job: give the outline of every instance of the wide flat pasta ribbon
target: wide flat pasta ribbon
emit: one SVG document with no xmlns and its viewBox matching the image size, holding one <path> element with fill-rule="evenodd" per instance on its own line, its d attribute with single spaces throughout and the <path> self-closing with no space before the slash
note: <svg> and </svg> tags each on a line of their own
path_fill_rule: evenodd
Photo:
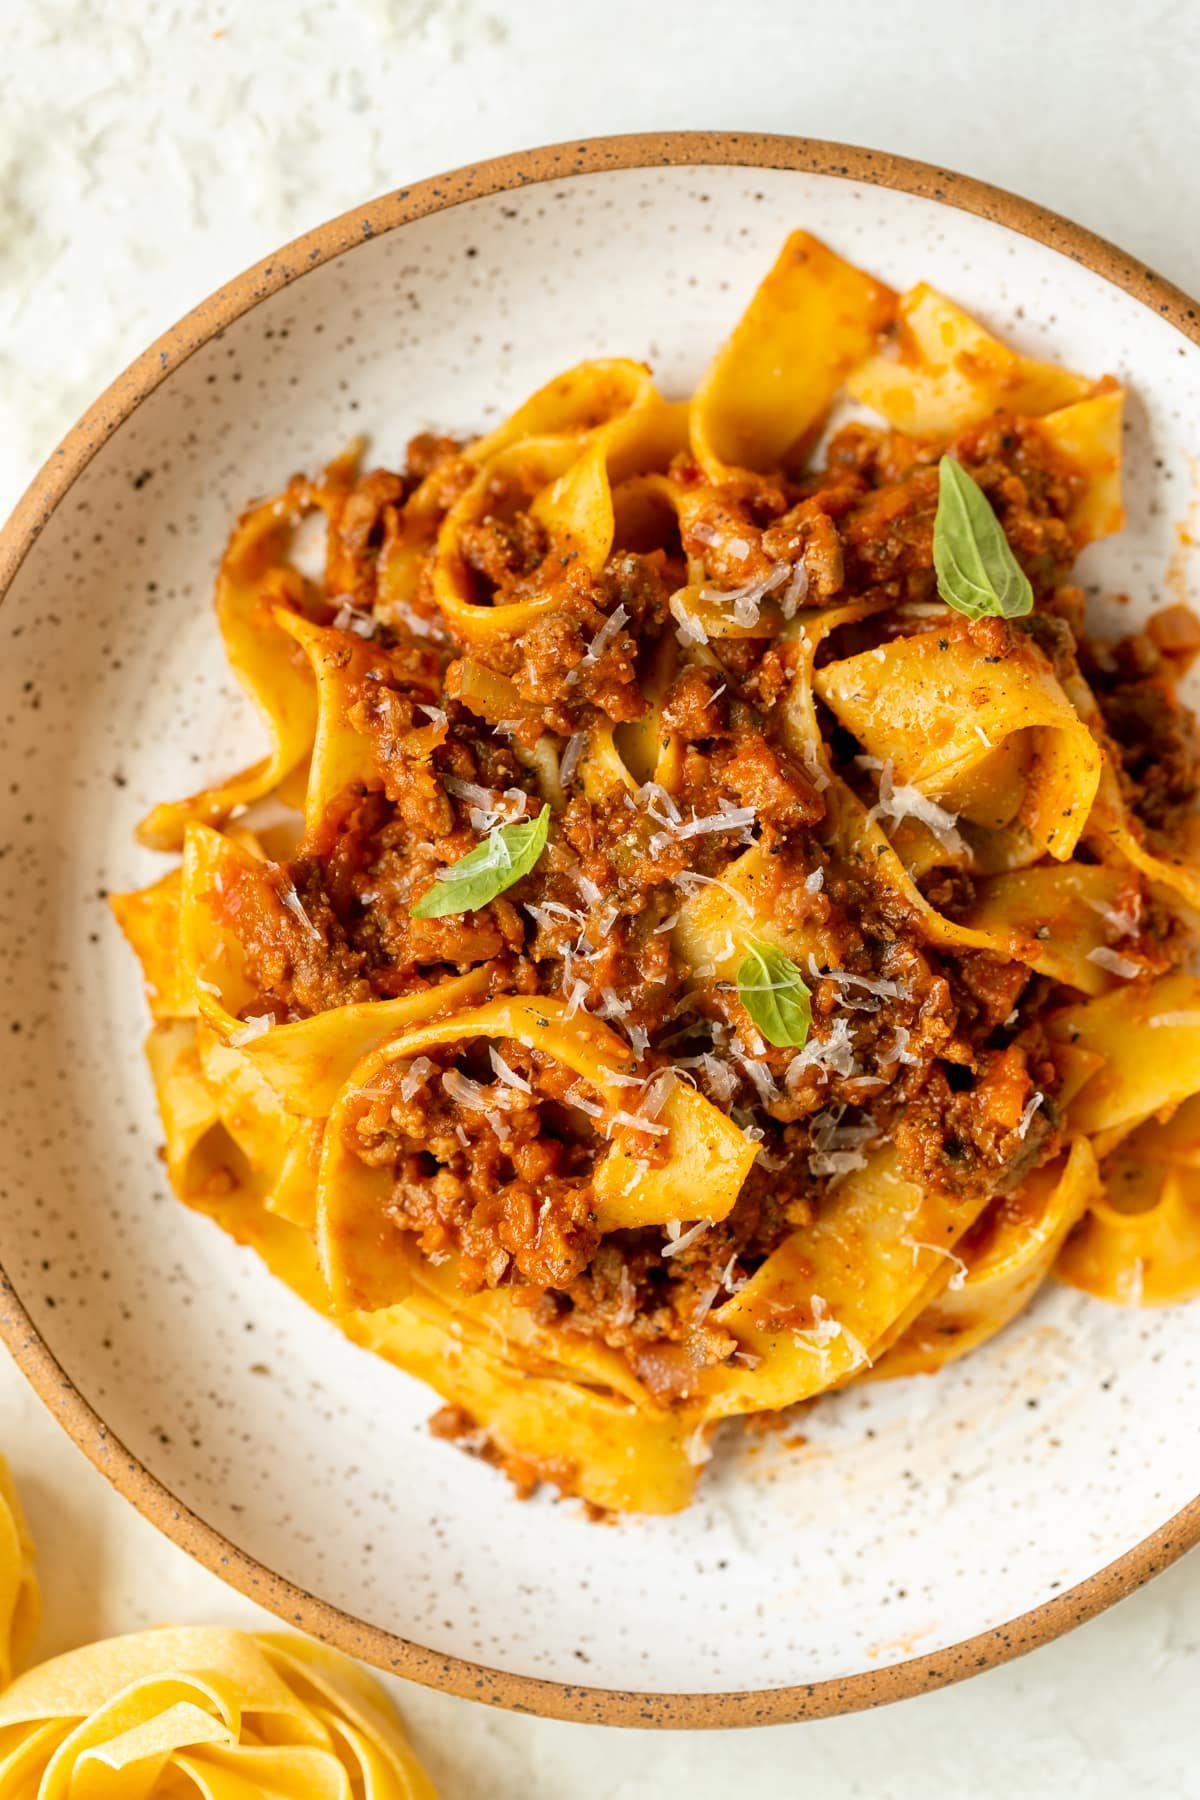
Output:
<svg viewBox="0 0 1200 1800">
<path fill-rule="evenodd" d="M 193 971 L 184 964 L 180 954 L 180 916 L 182 900 L 182 869 L 176 868 L 143 889 L 108 896 L 110 908 L 141 964 L 147 1001 L 153 1019 L 158 1020 L 196 1016 L 197 1000 Z"/>
<path fill-rule="evenodd" d="M 562 608 L 563 592 L 557 579 L 533 597 L 491 603 L 479 599 L 475 580 L 459 542 L 465 528 L 501 512 L 504 496 L 513 495 L 546 530 L 550 543 L 548 561 L 559 577 L 569 579 L 573 564 L 594 577 L 600 574 L 613 548 L 616 524 L 612 489 L 636 469 L 665 468 L 672 455 L 686 444 L 687 407 L 656 399 L 583 435 L 549 435 L 516 440 L 491 454 L 445 517 L 438 533 L 433 575 L 433 594 L 448 625 L 463 644 L 482 646 L 523 634 L 541 618 Z"/>
<path fill-rule="evenodd" d="M 1068 1046 L 1093 1053 L 1103 1061 L 1073 1099 L 1068 1110 L 1069 1128 L 1092 1137 L 1101 1156 L 1144 1120 L 1177 1107 L 1200 1090 L 1200 979 L 1181 970 L 1147 981 L 1126 982 L 1109 993 L 1061 1010 L 1050 1019 L 1051 1035 Z"/>
<path fill-rule="evenodd" d="M 999 411 L 1030 415 L 1046 414 L 1083 398 L 1094 384 L 1068 370 L 1021 355 L 990 334 L 965 311 L 923 281 L 898 298 L 894 336 L 847 374 L 846 386 L 850 396 L 882 414 L 893 427 L 910 434 L 945 439 Z"/>
<path fill-rule="evenodd" d="M 531 1478 L 552 1481 L 596 1505 L 616 1510 L 656 1514 L 676 1512 L 690 1503 L 702 1456 L 695 1448 L 696 1416 L 648 1403 L 637 1404 L 620 1393 L 591 1385 L 567 1364 L 556 1375 L 532 1371 L 519 1359 L 507 1360 L 452 1329 L 460 1315 L 457 1308 L 440 1317 L 411 1300 L 388 1309 L 344 1315 L 339 1323 L 350 1338 L 423 1380 L 484 1425 L 488 1436 L 502 1451 L 522 1462 Z"/>
<path fill-rule="evenodd" d="M 1074 1141 L 1068 1156 L 1036 1170 L 1014 1194 L 995 1201 L 957 1252 L 949 1252 L 953 1272 L 948 1283 L 934 1301 L 923 1309 L 874 1367 L 871 1377 L 881 1379 L 933 1371 L 977 1348 L 1023 1311 L 1054 1265 L 1067 1236 L 1088 1207 L 1096 1205 L 1102 1191 L 1095 1156 L 1086 1138 Z"/>
<path fill-rule="evenodd" d="M 1105 377 L 1094 394 L 1033 420 L 1028 428 L 1053 452 L 1054 460 L 1075 476 L 1081 488 L 1065 517 L 1077 549 L 1121 530 L 1126 520 L 1122 494 L 1122 438 L 1125 392 L 1115 381 Z"/>
<path fill-rule="evenodd" d="M 990 804 L 1007 785 L 996 779 L 995 759 L 1006 757 L 1014 737 L 1028 745 L 1031 758 L 1013 794 L 1018 818 L 1039 847 L 1061 861 L 1069 857 L 1085 827 L 1100 782 L 1101 750 L 1067 698 L 1044 655 L 1030 639 L 1020 639 L 1000 661 L 986 664 L 965 632 L 949 629 L 896 638 L 872 650 L 827 665 L 814 676 L 815 691 L 872 756 L 891 764 L 896 782 L 914 786 L 929 799 L 996 829 L 1011 822 L 1007 805 L 998 817 Z"/>
<path fill-rule="evenodd" d="M 389 653 L 360 638 L 322 626 L 281 608 L 275 614 L 275 626 L 300 648 L 311 667 L 317 701 L 311 763 L 304 800 L 306 843 L 317 844 L 331 804 L 349 787 L 383 786 L 386 769 L 381 767 L 373 738 L 354 724 L 352 714 L 356 706 L 369 705 L 383 683 L 397 678 L 417 704 L 439 698 L 439 667 L 436 652 L 410 653 L 407 667 L 398 672 Z M 445 738 L 445 726 L 430 722 L 409 733 L 405 742 L 414 754 L 427 758 Z"/>
<path fill-rule="evenodd" d="M 920 1186 L 901 1175 L 893 1148 L 870 1152 L 865 1168 L 848 1173 L 826 1196 L 814 1224 L 789 1236 L 733 1298 L 714 1310 L 715 1322 L 734 1336 L 750 1367 L 733 1363 L 703 1372 L 698 1381 L 711 1417 L 789 1406 L 864 1373 L 883 1344 L 891 1341 L 948 1281 L 954 1266 L 949 1254 L 986 1205 L 988 1196 L 958 1197 Z"/>
<path fill-rule="evenodd" d="M 628 358 L 602 358 L 585 361 L 551 378 L 492 431 L 472 441 L 463 453 L 467 461 L 479 466 L 517 442 L 551 436 L 567 436 L 580 441 L 627 416 L 662 404 L 648 365 Z"/>
<path fill-rule="evenodd" d="M 300 483 L 253 509 L 240 519 L 223 558 L 216 587 L 216 613 L 230 666 L 261 716 L 272 744 L 267 756 L 229 780 L 177 801 L 154 807 L 138 827 L 139 841 L 154 849 L 179 849 L 188 822 L 219 825 L 235 812 L 267 796 L 301 765 L 311 750 L 316 726 L 316 695 L 306 662 L 296 657 L 293 641 L 277 624 L 277 604 L 284 599 L 297 604 L 303 587 L 299 575 L 281 563 L 291 531 L 314 504 L 307 497 L 307 484 Z"/>
<path fill-rule="evenodd" d="M 879 332 L 893 317 L 896 295 L 882 283 L 843 260 L 805 230 L 791 232 L 777 260 L 758 287 L 728 341 L 713 360 L 694 394 L 690 436 L 695 459 L 711 481 L 744 482 L 748 471 L 771 469 L 806 449 L 851 369 L 867 356 Z"/>
<path fill-rule="evenodd" d="M 1102 1193 L 1091 1202 L 1086 1218 L 1066 1245 L 1056 1267 L 1060 1279 L 1101 1299 L 1124 1305 L 1173 1304 L 1200 1296 L 1200 1097 L 1193 1096 L 1168 1121 L 1149 1120 L 1124 1141 L 1104 1165 Z"/>
<path fill-rule="evenodd" d="M 880 603 L 854 602 L 802 614 L 787 631 L 792 679 L 782 708 L 785 743 L 824 795 L 827 812 L 825 833 L 839 860 L 870 872 L 870 880 L 888 885 L 920 921 L 931 943 L 949 948 L 986 950 L 1025 961 L 1031 968 L 1091 992 L 1103 991 L 1110 979 L 1087 953 L 1106 942 L 1103 917 L 1094 906 L 1115 906 L 1124 884 L 1120 874 L 1083 865 L 1022 870 L 979 880 L 972 905 L 961 919 L 951 919 L 927 902 L 898 853 L 900 833 L 895 845 L 849 787 L 833 772 L 816 713 L 815 696 L 824 672 L 813 672 L 820 646 L 838 629 L 874 615 Z M 705 887 L 684 901 L 673 944 L 692 965 L 715 960 L 723 977 L 735 974 L 735 943 L 748 930 L 792 954 L 837 961 L 818 933 L 780 932 L 770 899 L 771 884 L 778 879 L 769 857 L 750 849 L 724 874 L 722 887 Z M 985 748 L 976 735 L 967 759 Z M 845 669 L 845 661 L 827 667 Z"/>
</svg>

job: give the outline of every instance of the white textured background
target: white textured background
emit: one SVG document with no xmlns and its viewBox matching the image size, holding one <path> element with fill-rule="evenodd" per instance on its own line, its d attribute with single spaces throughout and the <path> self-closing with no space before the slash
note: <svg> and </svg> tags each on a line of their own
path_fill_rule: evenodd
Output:
<svg viewBox="0 0 1200 1800">
<path fill-rule="evenodd" d="M 0 35 L 0 514 L 80 410 L 148 341 L 214 286 L 300 231 L 385 189 L 500 150 L 605 131 L 696 126 L 792 131 L 899 150 L 1023 191 L 1109 236 L 1193 292 L 1200 291 L 1200 8 L 1194 0 L 1005 1 L 939 0 L 531 0 L 6 0 Z M 1194 1556 L 1114 1611 L 1057 1644 L 970 1684 L 869 1715 L 755 1733 L 650 1737 L 499 1715 L 415 1689 L 403 1696 L 415 1735 L 450 1800 L 721 1800 L 735 1790 L 762 1796 L 916 1800 L 950 1792 L 974 1800 L 1194 1799 L 1200 1792 L 1200 1557 Z M 247 1620 L 253 1611 L 133 1516 L 56 1430 L 12 1367 L 0 1360 L 0 1437 L 29 1500 L 48 1595 L 44 1651 L 165 1618 Z"/>
</svg>

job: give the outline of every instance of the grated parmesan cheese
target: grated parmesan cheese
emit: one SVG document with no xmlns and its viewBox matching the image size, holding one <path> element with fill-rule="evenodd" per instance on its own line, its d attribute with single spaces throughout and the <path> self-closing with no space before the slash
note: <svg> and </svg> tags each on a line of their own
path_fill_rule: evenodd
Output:
<svg viewBox="0 0 1200 1800">
<path fill-rule="evenodd" d="M 821 1296 L 813 1294 L 810 1301 L 814 1323 L 811 1328 L 795 1331 L 794 1336 L 801 1342 L 813 1348 L 823 1357 L 832 1342 L 840 1337 L 853 1358 L 856 1366 L 870 1366 L 872 1360 L 857 1336 L 834 1317 L 830 1308 Z"/>
<path fill-rule="evenodd" d="M 774 566 L 767 575 L 732 589 L 702 588 L 698 597 L 703 602 L 722 607 L 732 607 L 733 621 L 740 627 L 750 629 L 760 622 L 762 601 L 782 585 L 793 573 L 789 565 L 781 563 Z"/>
<path fill-rule="evenodd" d="M 860 756 L 854 760 L 859 766 L 879 772 L 878 802 L 868 812 L 868 819 L 873 822 L 882 818 L 895 825 L 910 817 L 925 825 L 949 853 L 965 855 L 967 847 L 957 828 L 957 816 L 937 804 L 910 784 L 894 785 L 893 764 L 870 756 Z"/>
<path fill-rule="evenodd" d="M 684 1442 L 684 1455 L 690 1466 L 699 1467 L 710 1461 L 713 1454 L 709 1439 L 712 1429 L 711 1425 L 702 1420 Z"/>
<path fill-rule="evenodd" d="M 637 1290 L 626 1264 L 622 1262 L 618 1283 L 619 1305 L 611 1318 L 614 1326 L 624 1326 L 632 1323 L 636 1315 Z"/>
<path fill-rule="evenodd" d="M 637 791 L 637 798 L 644 806 L 650 817 L 666 828 L 682 825 L 682 815 L 672 795 L 658 782 L 651 780 L 643 784 Z"/>
<path fill-rule="evenodd" d="M 315 925 L 306 911 L 293 884 L 285 878 L 278 890 L 278 897 L 283 905 L 302 925 L 310 937 L 318 942 L 324 942 L 323 934 Z"/>
<path fill-rule="evenodd" d="M 793 566 L 790 578 L 780 598 L 781 609 L 785 620 L 791 620 L 807 595 L 809 586 L 809 575 L 804 561 L 800 560 Z"/>
<path fill-rule="evenodd" d="M 836 1180 L 850 1173 L 867 1168 L 867 1159 L 861 1150 L 840 1151 L 814 1151 L 809 1154 L 808 1163 L 810 1173 L 818 1177 L 830 1177 Z"/>
<path fill-rule="evenodd" d="M 767 1062 L 740 1053 L 738 1059 L 748 1078 L 754 1087 L 761 1105 L 766 1106 L 779 1098 L 780 1092 Z"/>
<path fill-rule="evenodd" d="M 699 887 L 708 886 L 720 888 L 729 895 L 748 916 L 754 917 L 754 910 L 746 898 L 729 884 L 718 878 L 705 875 L 693 870 L 684 870 L 673 879 L 687 896 L 696 891 Z"/>
<path fill-rule="evenodd" d="M 697 1303 L 692 1313 L 691 1322 L 698 1325 L 703 1322 L 721 1290 L 721 1285 L 719 1281 L 714 1283 L 698 1297 Z"/>
<path fill-rule="evenodd" d="M 1017 1135 L 1023 1140 L 1026 1136 L 1034 1116 L 1045 1100 L 1045 1095 L 1040 1092 L 1035 1092 L 1026 1104 L 1017 1127 Z"/>
<path fill-rule="evenodd" d="M 417 1056 L 410 1064 L 400 1084 L 399 1092 L 402 1101 L 406 1103 L 410 1101 L 429 1076 L 435 1069 L 435 1064 L 427 1056 Z"/>
<path fill-rule="evenodd" d="M 909 1051 L 910 1032 L 906 1027 L 898 1026 L 895 1030 L 895 1036 L 892 1048 L 886 1054 L 878 1058 L 879 1067 L 888 1067 L 895 1063 L 915 1065 L 921 1060 Z"/>
<path fill-rule="evenodd" d="M 708 634 L 700 620 L 689 612 L 685 602 L 680 594 L 671 595 L 669 608 L 678 625 L 676 637 L 684 647 L 708 643 Z"/>
<path fill-rule="evenodd" d="M 667 1136 L 670 1128 L 640 1114 L 621 1109 L 614 1112 L 611 1116 L 610 1124 L 627 1126 L 655 1136 Z"/>
<path fill-rule="evenodd" d="M 1135 895 L 1128 910 L 1113 908 L 1101 902 L 1085 897 L 1085 904 L 1103 919 L 1117 937 L 1133 935 L 1138 929 L 1141 906 L 1141 895 Z"/>
<path fill-rule="evenodd" d="M 389 602 L 389 607 L 413 634 L 420 637 L 445 641 L 445 635 L 440 619 L 431 619 L 422 614 L 408 602 L 402 599 L 394 599 Z"/>
<path fill-rule="evenodd" d="M 712 1220 L 701 1220 L 679 1235 L 672 1236 L 661 1252 L 663 1259 L 669 1259 L 687 1248 L 712 1226 Z M 677 1234 L 679 1231 L 679 1222 L 673 1220 Z"/>
<path fill-rule="evenodd" d="M 240 1028 L 229 1035 L 228 1042 L 232 1047 L 241 1047 L 263 1035 L 276 1024 L 273 1014 L 268 1013 L 261 1015 L 248 1015 Z"/>
<path fill-rule="evenodd" d="M 599 1070 L 609 1084 L 619 1087 L 642 1087 L 644 1078 L 614 1069 L 601 1063 Z"/>
<path fill-rule="evenodd" d="M 573 779 L 587 742 L 587 732 L 576 731 L 567 740 L 560 759 L 560 781 L 565 788 Z"/>
<path fill-rule="evenodd" d="M 343 600 L 332 621 L 333 628 L 342 631 L 349 631 L 365 639 L 372 639 L 377 632 L 379 623 L 373 615 L 355 606 L 348 600 Z"/>
<path fill-rule="evenodd" d="M 497 1109 L 488 1109 L 485 1113 L 486 1121 L 502 1147 L 511 1147 L 511 1134 L 508 1122 Z"/>
<path fill-rule="evenodd" d="M 602 891 L 597 884 L 579 871 L 575 871 L 573 878 L 583 900 L 589 905 L 597 905 L 603 898 Z"/>
<path fill-rule="evenodd" d="M 566 996 L 568 1003 L 567 1018 L 573 1017 L 581 1010 L 586 1011 L 586 999 L 588 991 L 588 984 L 581 979 L 575 978 L 571 984 L 570 990 Z"/>
<path fill-rule="evenodd" d="M 1105 946 L 1097 946 L 1087 953 L 1087 960 L 1123 979 L 1130 980 L 1142 975 L 1145 971 L 1143 965 Z"/>
<path fill-rule="evenodd" d="M 489 1044 L 489 1058 L 493 1069 L 498 1079 L 509 1087 L 529 1095 L 533 1092 L 530 1083 L 513 1069 L 494 1047 Z"/>
<path fill-rule="evenodd" d="M 810 1068 L 829 1074 L 850 1077 L 860 1073 L 860 1066 L 856 1058 L 849 1020 L 840 1015 L 830 1019 L 828 1034 L 822 1039 L 810 1034 L 809 1040 L 791 1061 L 785 1074 L 785 1085 L 789 1092 L 794 1091 L 804 1071 Z"/>
<path fill-rule="evenodd" d="M 869 994 L 883 998 L 911 998 L 911 990 L 902 983 L 887 978 L 869 977 L 839 968 L 820 969 L 814 954 L 810 953 L 808 959 L 809 970 L 814 980 L 830 980 L 843 987 L 853 985 L 861 988 Z"/>
<path fill-rule="evenodd" d="M 738 1278 L 734 1277 L 734 1271 L 737 1261 L 737 1253 L 733 1253 L 730 1257 L 722 1273 L 721 1284 L 725 1291 L 732 1295 L 741 1290 L 748 1282 L 749 1276 Z"/>
<path fill-rule="evenodd" d="M 604 1108 L 587 1094 L 582 1081 L 578 1081 L 564 1092 L 564 1100 L 570 1105 L 590 1117 L 602 1117 Z"/>
<path fill-rule="evenodd" d="M 501 793 L 450 775 L 442 775 L 443 786 L 453 795 L 469 803 L 469 820 L 473 828 L 482 833 L 494 830 L 497 825 L 516 822 L 525 816 L 529 797 L 520 789 L 510 788 Z"/>
<path fill-rule="evenodd" d="M 491 1109 L 491 1101 L 487 1091 L 480 1084 L 455 1068 L 442 1073 L 441 1084 L 450 1099 L 468 1110 L 486 1113 Z"/>
<path fill-rule="evenodd" d="M 956 1251 L 948 1247 L 928 1242 L 907 1238 L 902 1240 L 911 1246 L 913 1253 L 913 1263 L 915 1268 L 919 1252 L 926 1251 L 950 1260 L 956 1265 L 955 1272 L 949 1279 L 948 1287 L 954 1290 L 962 1289 L 969 1273 L 969 1266 Z"/>
<path fill-rule="evenodd" d="M 582 659 L 584 665 L 593 665 L 599 662 L 606 651 L 628 620 L 630 616 L 625 606 L 621 603 L 606 620 L 591 641 Z"/>
</svg>

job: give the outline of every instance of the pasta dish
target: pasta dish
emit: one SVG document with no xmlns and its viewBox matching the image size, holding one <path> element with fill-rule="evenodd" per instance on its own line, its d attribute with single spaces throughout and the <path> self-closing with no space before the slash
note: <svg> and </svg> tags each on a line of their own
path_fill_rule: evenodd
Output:
<svg viewBox="0 0 1200 1800">
<path fill-rule="evenodd" d="M 1171 605 L 1131 636 L 1071 578 L 1082 547 L 1121 526 L 1122 387 L 1018 355 L 928 284 L 898 295 L 801 230 L 791 236 L 688 402 L 664 398 L 640 361 L 590 360 L 551 380 L 485 437 L 415 436 L 399 469 L 364 468 L 358 444 L 240 517 L 220 563 L 215 606 L 229 662 L 262 716 L 269 748 L 254 766 L 145 818 L 141 843 L 182 857 L 154 884 L 112 902 L 143 967 L 153 1020 L 148 1046 L 172 1185 L 352 1338 L 439 1391 L 435 1430 L 501 1465 L 525 1492 L 544 1479 L 602 1509 L 669 1513 L 687 1504 L 722 1420 L 781 1411 L 847 1384 L 939 1368 L 1000 1331 L 1051 1273 L 1107 1301 L 1161 1303 L 1200 1292 L 1200 980 L 1192 972 L 1200 865 L 1192 829 L 1200 737 L 1175 688 L 1200 644 L 1198 621 Z M 315 527 L 324 537 L 319 578 L 299 550 Z"/>
</svg>

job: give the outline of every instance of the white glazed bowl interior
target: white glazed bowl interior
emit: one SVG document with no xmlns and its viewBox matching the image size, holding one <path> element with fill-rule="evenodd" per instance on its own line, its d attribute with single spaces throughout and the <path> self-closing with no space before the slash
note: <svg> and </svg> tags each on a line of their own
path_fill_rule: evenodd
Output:
<svg viewBox="0 0 1200 1800">
<path fill-rule="evenodd" d="M 169 1197 L 141 1040 L 146 1026 L 137 971 L 102 898 L 167 866 L 132 845 L 133 824 L 153 800 L 189 790 L 259 754 L 256 729 L 225 666 L 210 605 L 214 563 L 237 510 L 365 431 L 372 461 L 393 462 L 418 428 L 485 428 L 553 372 L 594 353 L 646 357 L 670 394 L 687 392 L 792 227 L 803 224 L 897 287 L 928 277 L 1022 349 L 1130 383 L 1127 533 L 1088 554 L 1087 580 L 1130 601 L 1108 609 L 1115 631 L 1171 598 L 1184 569 L 1173 525 L 1187 506 L 1200 400 L 1200 353 L 1146 307 L 1062 253 L 937 202 L 816 173 L 659 165 L 578 176 L 476 199 L 370 239 L 277 292 L 176 368 L 97 452 L 26 559 L 1 614 L 0 1028 L 6 1035 L 9 1107 L 0 1153 L 4 1265 L 67 1378 L 155 1480 L 261 1566 L 367 1624 L 492 1669 L 605 1689 L 724 1694 L 855 1676 L 960 1642 L 1053 1599 L 1128 1552 L 1197 1495 L 1200 1460 L 1200 1373 L 1194 1309 L 1123 1313 L 1054 1286 L 998 1341 L 941 1376 L 853 1391 L 810 1412 L 800 1447 L 771 1434 L 723 1449 L 685 1516 L 594 1526 L 575 1503 L 516 1502 L 501 1476 L 428 1436 L 429 1391 L 347 1343 L 214 1227 Z"/>
</svg>

